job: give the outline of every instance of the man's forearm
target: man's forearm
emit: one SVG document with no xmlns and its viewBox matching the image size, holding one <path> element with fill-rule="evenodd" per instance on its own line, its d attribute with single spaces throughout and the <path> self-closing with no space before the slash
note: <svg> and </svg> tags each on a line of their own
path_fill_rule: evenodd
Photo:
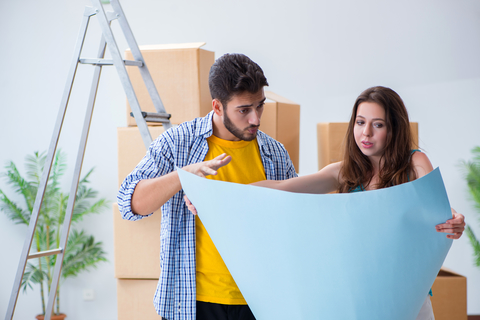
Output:
<svg viewBox="0 0 480 320">
<path fill-rule="evenodd" d="M 177 172 L 174 171 L 163 176 L 156 178 L 141 180 L 137 185 L 132 196 L 131 203 L 132 211 L 136 214 L 147 215 L 157 210 L 179 191 L 181 190 L 181 184 Z"/>
<path fill-rule="evenodd" d="M 131 205 L 133 213 L 141 215 L 147 215 L 157 210 L 178 192 L 182 189 L 181 183 L 177 172 L 175 171 L 157 178 L 147 179 L 140 181 L 137 185 L 132 196 Z M 217 169 L 228 164 L 231 160 L 231 157 L 224 154 L 222 154 L 211 160 L 187 165 L 181 169 L 201 177 L 217 174 Z"/>
</svg>

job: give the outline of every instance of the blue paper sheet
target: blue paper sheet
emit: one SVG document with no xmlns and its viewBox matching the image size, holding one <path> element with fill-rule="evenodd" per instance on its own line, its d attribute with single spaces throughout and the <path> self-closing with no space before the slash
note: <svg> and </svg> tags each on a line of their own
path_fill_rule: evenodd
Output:
<svg viewBox="0 0 480 320">
<path fill-rule="evenodd" d="M 434 226 L 451 218 L 451 210 L 439 168 L 429 174 L 412 182 L 389 188 L 358 193 L 317 195 L 293 193 L 258 187 L 205 179 L 178 169 L 184 191 L 195 206 L 199 216 L 254 314 L 257 320 L 304 319 L 387 320 L 400 320 L 415 319 L 431 287 L 452 243 L 443 233 L 437 233 Z"/>
</svg>

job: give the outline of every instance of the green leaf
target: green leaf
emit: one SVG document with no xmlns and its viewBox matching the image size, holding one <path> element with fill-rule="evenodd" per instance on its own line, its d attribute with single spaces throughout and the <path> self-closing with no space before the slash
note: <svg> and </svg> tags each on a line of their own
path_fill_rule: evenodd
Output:
<svg viewBox="0 0 480 320">
<path fill-rule="evenodd" d="M 470 196 L 470 199 L 473 203 L 479 214 L 480 212 L 480 145 L 472 149 L 473 161 L 461 161 L 461 166 L 464 172 L 464 174 L 467 184 Z M 480 245 L 479 241 L 476 237 L 471 227 L 467 224 L 465 231 L 469 239 L 474 251 L 474 264 L 480 268 Z M 479 216 L 479 222 L 480 220 L 480 214 Z"/>
<path fill-rule="evenodd" d="M 0 210 L 4 211 L 7 215 L 11 221 L 12 220 L 15 224 L 23 224 L 28 225 L 29 223 L 30 217 L 30 213 L 24 211 L 6 196 L 2 190 L 0 190 Z"/>
<path fill-rule="evenodd" d="M 480 267 L 480 243 L 477 238 L 476 238 L 474 233 L 470 226 L 467 225 L 465 229 L 465 231 L 471 243 L 474 250 L 474 261 L 476 266 Z"/>
<path fill-rule="evenodd" d="M 35 265 L 31 263 L 27 263 L 26 269 L 24 275 L 22 279 L 21 287 L 23 290 L 23 292 L 26 292 L 28 288 L 33 289 L 32 284 L 39 284 L 42 282 L 46 281 L 48 278 L 48 273 L 44 270 L 46 270 L 46 266 L 45 264 L 41 270 L 38 265 Z"/>
<path fill-rule="evenodd" d="M 106 253 L 103 251 L 101 242 L 95 242 L 94 236 L 89 236 L 82 232 L 74 231 L 69 238 L 67 249 L 64 259 L 63 270 L 62 274 L 64 278 L 77 276 L 81 272 L 96 266 L 97 263 L 101 261 L 107 261 L 105 257 Z"/>
<path fill-rule="evenodd" d="M 14 192 L 19 194 L 23 196 L 27 207 L 28 211 L 32 211 L 33 206 L 37 190 L 36 186 L 31 184 L 31 183 L 23 178 L 20 174 L 17 168 L 13 162 L 11 162 L 5 167 L 7 171 L 4 175 L 7 179 L 6 183 L 10 185 L 14 188 Z"/>
</svg>

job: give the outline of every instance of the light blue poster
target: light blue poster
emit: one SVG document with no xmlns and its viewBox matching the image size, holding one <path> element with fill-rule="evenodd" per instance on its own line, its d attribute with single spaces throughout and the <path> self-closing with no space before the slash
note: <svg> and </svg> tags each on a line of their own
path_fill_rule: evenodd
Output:
<svg viewBox="0 0 480 320">
<path fill-rule="evenodd" d="M 437 233 L 434 226 L 451 218 L 451 210 L 439 168 L 429 174 L 412 182 L 384 189 L 357 193 L 320 195 L 293 193 L 246 185 L 209 180 L 178 169 L 184 191 L 195 206 L 199 216 L 254 314 L 257 320 L 305 319 L 348 320 L 402 320 L 415 319 L 431 287 L 452 243 L 444 233 Z"/>
</svg>

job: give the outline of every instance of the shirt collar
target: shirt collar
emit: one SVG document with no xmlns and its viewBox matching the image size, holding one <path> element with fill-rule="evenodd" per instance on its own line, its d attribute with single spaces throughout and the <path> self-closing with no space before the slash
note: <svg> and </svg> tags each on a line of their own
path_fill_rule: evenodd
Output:
<svg viewBox="0 0 480 320">
<path fill-rule="evenodd" d="M 270 150 L 268 147 L 267 139 L 267 135 L 261 131 L 259 130 L 258 129 L 257 136 L 257 141 L 259 148 L 263 154 L 265 154 L 268 158 L 271 155 Z"/>
<path fill-rule="evenodd" d="M 201 119 L 200 126 L 197 126 L 195 134 L 198 136 L 204 136 L 204 138 L 206 138 L 210 137 L 213 133 L 213 122 L 212 124 L 213 118 L 213 110 L 206 115 L 206 116 Z"/>
</svg>

